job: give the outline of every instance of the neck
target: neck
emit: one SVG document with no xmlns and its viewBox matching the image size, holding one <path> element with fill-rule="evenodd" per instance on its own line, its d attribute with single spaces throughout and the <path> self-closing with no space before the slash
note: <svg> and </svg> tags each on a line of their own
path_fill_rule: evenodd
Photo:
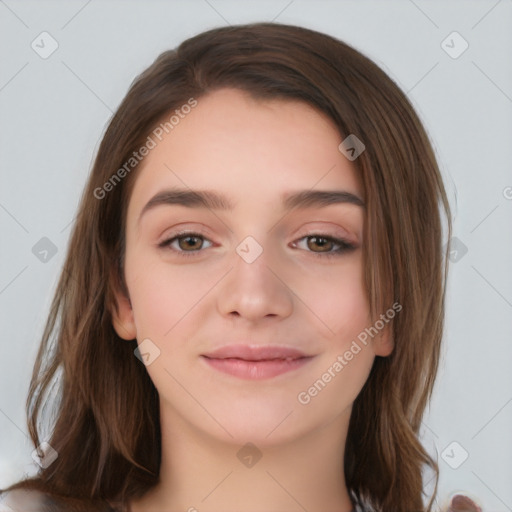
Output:
<svg viewBox="0 0 512 512">
<path fill-rule="evenodd" d="M 319 510 L 333 512 L 351 512 L 353 508 L 345 483 L 343 464 L 344 449 L 350 415 L 349 409 L 320 429 L 284 443 L 271 443 L 272 435 L 240 450 L 247 442 L 221 441 L 193 427 L 168 411 L 161 415 L 162 439 L 162 457 L 159 483 L 140 500 L 132 504 L 132 512 L 182 511 L 193 512 L 274 512 L 302 512 L 306 510 Z"/>
</svg>

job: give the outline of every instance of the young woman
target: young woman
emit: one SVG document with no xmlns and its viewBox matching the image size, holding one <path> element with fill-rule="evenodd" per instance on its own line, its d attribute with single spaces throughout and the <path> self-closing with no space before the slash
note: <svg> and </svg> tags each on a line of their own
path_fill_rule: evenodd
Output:
<svg viewBox="0 0 512 512">
<path fill-rule="evenodd" d="M 450 237 L 450 210 L 429 138 L 406 97 L 382 70 L 353 48 L 327 35 L 294 26 L 263 23 L 210 30 L 184 42 L 175 50 L 164 52 L 133 84 L 106 131 L 80 205 L 66 260 L 35 365 L 28 403 L 30 434 L 39 450 L 41 471 L 8 489 L 11 503 L 34 500 L 34 510 L 66 510 L 151 512 L 362 511 L 407 512 L 432 510 L 435 497 L 423 494 L 422 470 L 429 466 L 438 475 L 437 465 L 418 440 L 422 416 L 431 394 L 437 370 L 443 326 L 446 255 L 443 251 L 443 212 Z M 452 510 L 478 510 L 462 496 L 452 502 Z M 55 417 L 42 414 L 47 402 Z M 50 435 L 42 436 L 45 417 Z"/>
</svg>

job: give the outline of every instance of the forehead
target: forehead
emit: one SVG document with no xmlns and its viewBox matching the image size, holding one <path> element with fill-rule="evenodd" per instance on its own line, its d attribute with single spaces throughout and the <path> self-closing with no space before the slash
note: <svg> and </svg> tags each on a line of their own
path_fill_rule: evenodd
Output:
<svg viewBox="0 0 512 512">
<path fill-rule="evenodd" d="M 130 203 L 130 210 L 141 210 L 144 202 L 162 189 L 171 187 L 218 190 L 238 204 L 254 199 L 278 200 L 288 191 L 308 189 L 342 189 L 363 198 L 362 187 L 354 165 L 337 150 L 342 138 L 334 122 L 324 114 L 303 102 L 287 100 L 256 100 L 246 93 L 235 89 L 222 89 L 199 98 L 195 107 L 181 116 L 178 123 L 168 130 L 139 165 Z"/>
</svg>

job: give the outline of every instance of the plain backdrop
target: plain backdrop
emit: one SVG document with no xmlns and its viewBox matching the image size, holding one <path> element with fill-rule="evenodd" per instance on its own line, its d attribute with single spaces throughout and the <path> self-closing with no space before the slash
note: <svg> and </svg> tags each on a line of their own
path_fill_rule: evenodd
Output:
<svg viewBox="0 0 512 512">
<path fill-rule="evenodd" d="M 457 491 L 465 491 L 483 503 L 485 511 L 512 511 L 512 277 L 512 58 L 512 0 L 434 1 L 419 0 L 369 1 L 276 0 L 262 1 L 192 0 L 185 1 L 0 1 L 0 167 L 2 175 L 0 197 L 1 253 L 0 281 L 1 347 L 0 370 L 0 487 L 34 471 L 24 409 L 33 362 L 64 257 L 77 204 L 106 124 L 133 80 L 161 52 L 208 28 L 248 22 L 271 21 L 295 24 L 322 31 L 344 40 L 374 60 L 406 91 L 429 132 L 441 166 L 454 216 L 454 248 L 447 297 L 447 320 L 443 357 L 433 400 L 423 422 L 423 444 L 438 458 L 440 469 L 439 501 Z M 41 257 L 41 247 L 50 250 Z"/>
</svg>

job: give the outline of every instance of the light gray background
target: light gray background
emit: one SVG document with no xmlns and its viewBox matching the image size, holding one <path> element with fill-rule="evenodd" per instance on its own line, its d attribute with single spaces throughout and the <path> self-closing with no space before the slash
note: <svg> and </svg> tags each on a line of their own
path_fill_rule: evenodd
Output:
<svg viewBox="0 0 512 512">
<path fill-rule="evenodd" d="M 34 472 L 24 415 L 24 404 L 34 358 L 64 256 L 78 200 L 105 126 L 133 80 L 158 54 L 200 31 L 222 25 L 267 20 L 296 24 L 326 32 L 351 44 L 377 62 L 407 92 L 430 133 L 439 158 L 454 213 L 454 235 L 469 249 L 451 268 L 444 355 L 434 399 L 424 421 L 424 443 L 432 453 L 438 453 L 441 473 L 439 501 L 456 491 L 466 491 L 483 503 L 486 511 L 512 511 L 512 275 L 509 268 L 512 261 L 512 1 L 411 1 L 225 1 L 221 0 L 157 1 L 0 1 L 1 72 L 0 77 L 0 160 L 1 164 L 0 217 L 1 231 L 0 306 L 2 333 L 0 368 L 0 486 L 9 484 L 25 473 Z M 469 43 L 469 48 L 457 58 L 450 57 L 440 44 L 455 30 Z M 30 47 L 45 30 L 58 42 L 58 49 L 45 60 Z M 44 264 L 31 250 L 42 237 L 50 238 L 58 252 Z M 460 52 L 463 42 L 452 36 L 445 44 Z M 469 456 L 457 469 L 453 469 L 463 458 L 465 449 Z"/>
</svg>

